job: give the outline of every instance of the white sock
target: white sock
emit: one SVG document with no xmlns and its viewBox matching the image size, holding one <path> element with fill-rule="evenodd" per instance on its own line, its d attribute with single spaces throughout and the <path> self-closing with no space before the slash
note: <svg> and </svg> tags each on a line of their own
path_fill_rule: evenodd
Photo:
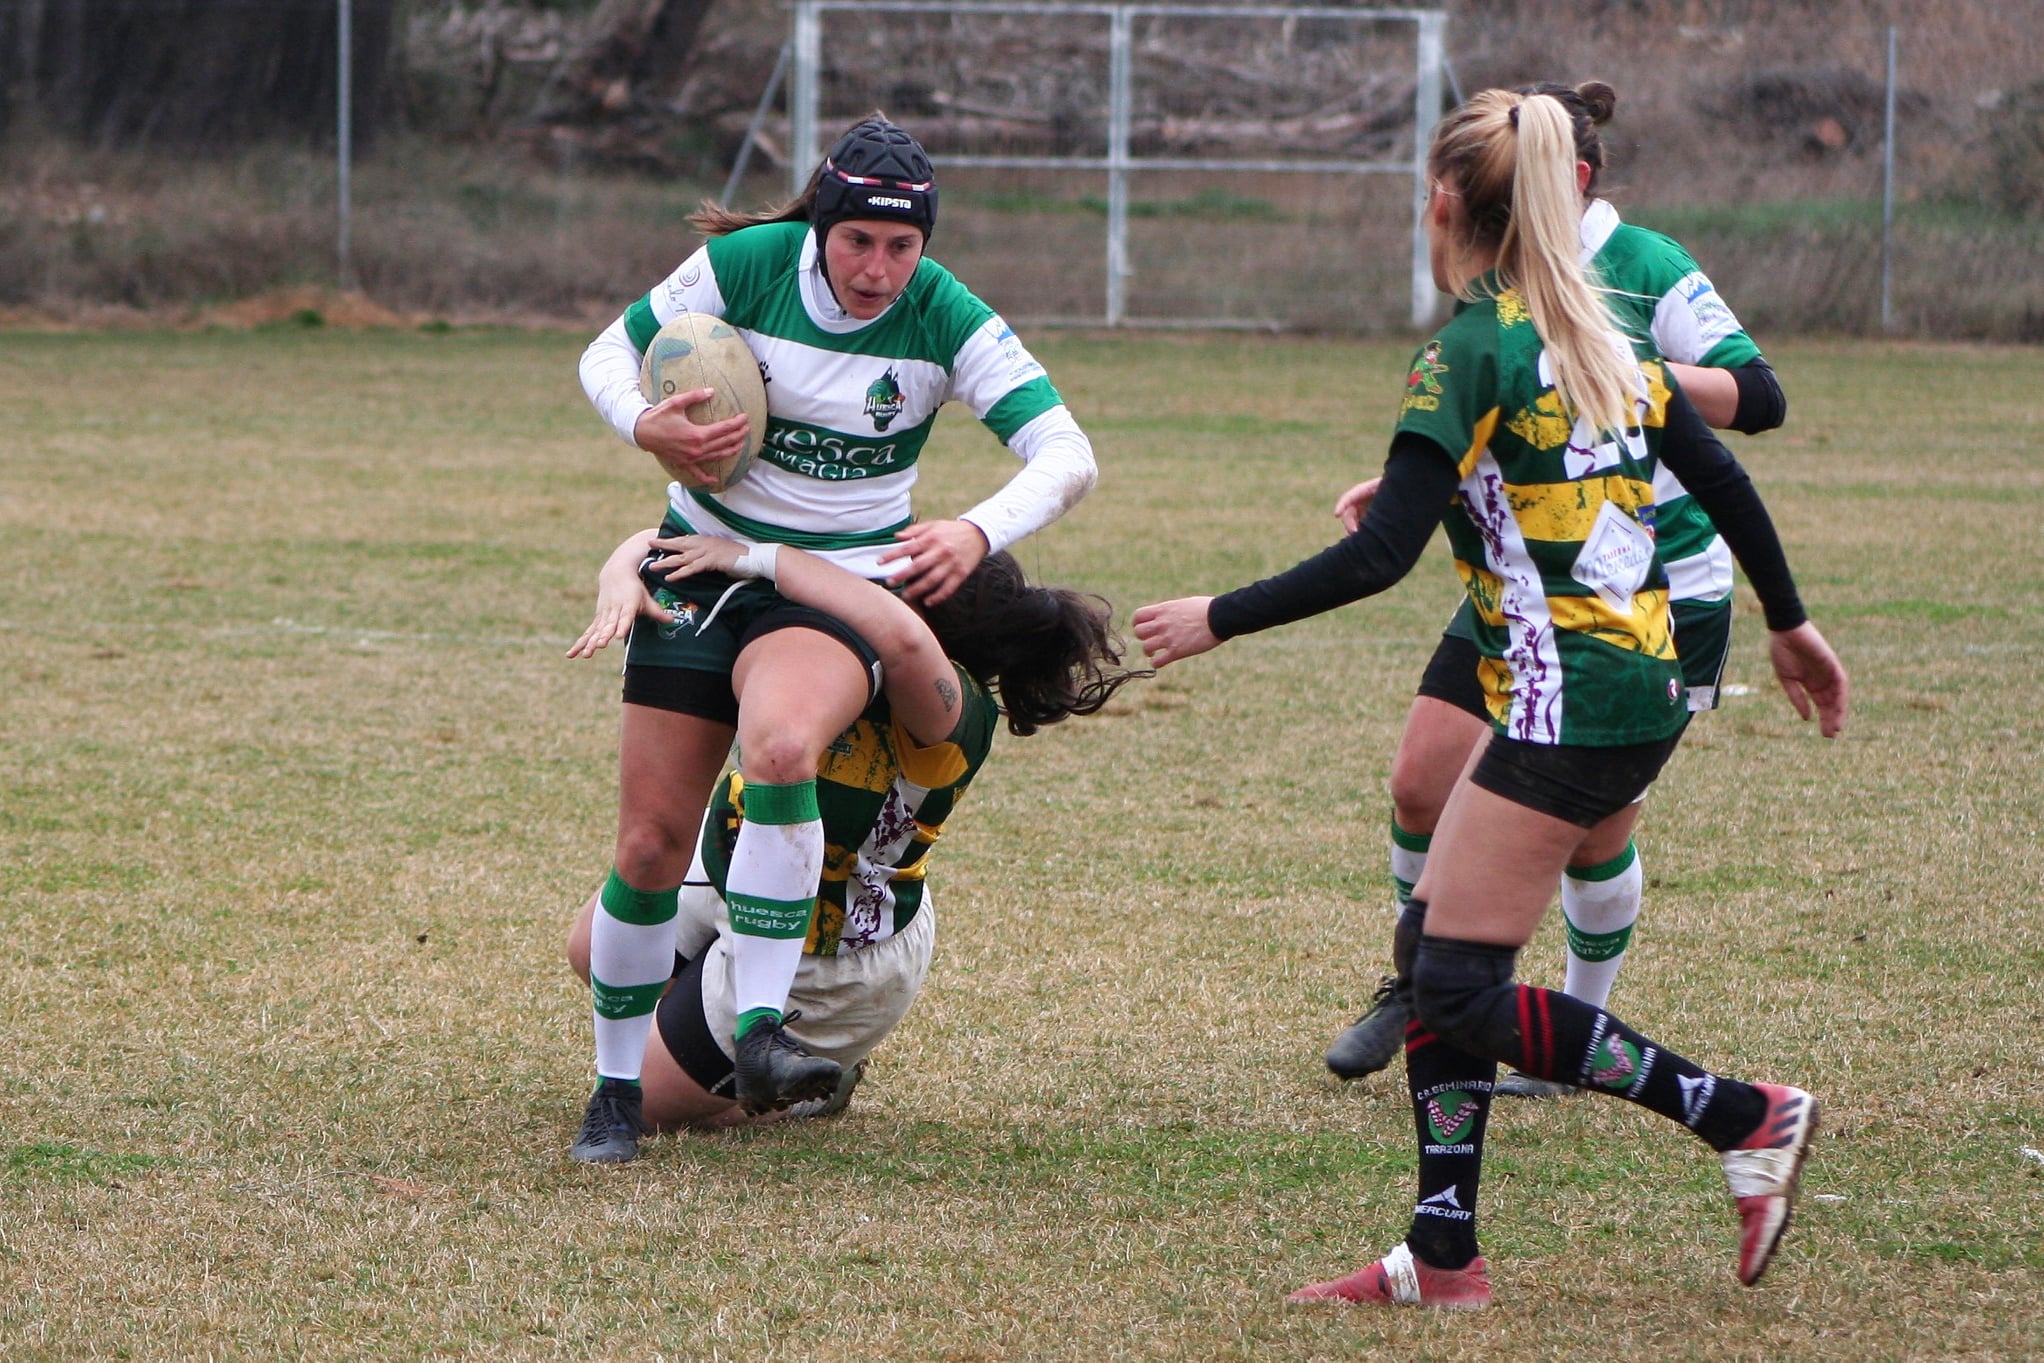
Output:
<svg viewBox="0 0 2044 1363">
<path fill-rule="evenodd" d="M 1619 856 L 1596 867 L 1568 868 L 1560 884 L 1568 947 L 1564 993 L 1598 1008 L 1604 1007 L 1624 957 L 1641 906 L 1643 873 L 1635 846 L 1630 841 Z"/>
<path fill-rule="evenodd" d="M 1391 827 L 1392 842 L 1390 863 L 1398 906 L 1402 909 L 1403 905 L 1409 901 L 1426 865 L 1432 834 L 1412 834 L 1399 826 L 1394 815 Z"/>
<path fill-rule="evenodd" d="M 742 788 L 746 817 L 736 840 L 727 877 L 726 899 L 733 931 L 732 954 L 735 1012 L 739 1016 L 761 1009 L 783 1014 L 813 918 L 822 868 L 824 836 L 812 781 L 782 786 L 748 783 Z"/>
<path fill-rule="evenodd" d="M 657 1005 L 673 970 L 674 958 L 676 890 L 642 892 L 629 887 L 613 869 L 591 921 L 590 968 L 597 1074 L 607 1078 L 638 1080 Z"/>
</svg>

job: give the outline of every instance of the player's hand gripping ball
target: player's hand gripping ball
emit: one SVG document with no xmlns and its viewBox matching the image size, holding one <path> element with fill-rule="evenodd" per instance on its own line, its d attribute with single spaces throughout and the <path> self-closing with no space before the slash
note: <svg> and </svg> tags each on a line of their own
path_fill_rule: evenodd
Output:
<svg viewBox="0 0 2044 1363">
<path fill-rule="evenodd" d="M 706 314 L 684 312 L 660 328 L 645 349 L 639 383 L 645 400 L 656 404 L 679 393 L 701 388 L 715 389 L 713 396 L 686 409 L 688 418 L 698 424 L 710 424 L 743 413 L 751 422 L 745 448 L 719 468 L 711 466 L 716 478 L 706 488 L 716 493 L 731 488 L 746 475 L 763 446 L 767 417 L 767 395 L 758 360 L 738 331 L 723 320 Z"/>
</svg>

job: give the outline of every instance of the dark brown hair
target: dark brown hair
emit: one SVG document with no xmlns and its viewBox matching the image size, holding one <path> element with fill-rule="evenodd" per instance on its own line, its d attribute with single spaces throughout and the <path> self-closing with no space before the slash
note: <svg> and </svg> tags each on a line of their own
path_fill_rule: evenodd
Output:
<svg viewBox="0 0 2044 1363">
<path fill-rule="evenodd" d="M 924 613 L 945 653 L 996 694 L 1010 731 L 1023 737 L 1071 716 L 1097 713 L 1126 682 L 1154 672 L 1120 668 L 1124 645 L 1112 628 L 1112 607 L 1101 597 L 1064 588 L 1030 584 L 1016 558 L 1003 551 L 989 554 L 952 596 Z"/>
<path fill-rule="evenodd" d="M 1535 82 L 1515 87 L 1514 93 L 1524 96 L 1539 94 L 1549 96 L 1560 102 L 1569 115 L 1578 159 L 1591 167 L 1591 175 L 1583 193 L 1595 196 L 1599 178 L 1607 163 L 1607 155 L 1598 128 L 1610 120 L 1615 112 L 1617 96 L 1612 86 L 1600 81 L 1589 81 L 1575 86 L 1552 82 Z"/>
<path fill-rule="evenodd" d="M 797 195 L 781 204 L 769 206 L 750 213 L 740 213 L 727 208 L 713 200 L 705 199 L 686 221 L 704 237 L 722 236 L 749 226 L 774 222 L 811 222 L 822 167 L 820 162 L 804 189 Z"/>
</svg>

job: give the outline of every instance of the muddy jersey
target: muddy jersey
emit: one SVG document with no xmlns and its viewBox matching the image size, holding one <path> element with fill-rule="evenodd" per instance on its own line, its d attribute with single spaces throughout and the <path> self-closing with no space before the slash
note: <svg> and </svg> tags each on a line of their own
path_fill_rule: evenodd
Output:
<svg viewBox="0 0 2044 1363">
<path fill-rule="evenodd" d="M 826 845 L 819 896 L 804 951 L 827 956 L 872 945 L 905 928 L 922 906 L 927 862 L 944 824 L 989 753 L 998 717 L 995 701 L 963 668 L 956 668 L 965 715 L 952 740 L 920 748 L 879 701 L 826 749 L 815 788 Z M 718 784 L 703 831 L 701 850 L 704 866 L 721 896 L 744 809 L 744 781 L 733 771 Z"/>
<path fill-rule="evenodd" d="M 924 256 L 902 295 L 878 318 L 862 322 L 837 313 L 815 268 L 817 247 L 808 223 L 759 224 L 712 239 L 624 314 L 625 334 L 641 353 L 662 324 L 686 309 L 720 316 L 741 332 L 762 365 L 769 410 L 764 449 L 743 481 L 721 494 L 673 485 L 672 509 L 697 531 L 803 546 L 869 578 L 882 574 L 870 559 L 908 525 L 917 465 L 942 404 L 958 399 L 1003 442 L 1063 403 L 1044 370 L 998 314 L 937 263 Z"/>
<path fill-rule="evenodd" d="M 1582 257 L 1603 289 L 1606 303 L 1642 355 L 1701 367 L 1733 368 L 1760 358 L 1761 352 L 1695 260 L 1679 243 L 1660 233 L 1623 223 L 1610 203 L 1594 199 L 1581 218 Z M 1732 557 L 1709 520 L 1672 474 L 1661 468 L 1655 476 L 1660 546 L 1674 600 L 1715 600 L 1732 591 Z"/>
<path fill-rule="evenodd" d="M 1685 695 L 1671 628 L 1666 575 L 1656 549 L 1653 477 L 1669 393 L 1658 364 L 1641 364 L 1635 408 L 1639 425 L 1622 439 L 1604 440 L 1561 406 L 1542 343 L 1519 294 L 1507 289 L 1467 305 L 1420 351 L 1409 376 L 1397 430 L 1421 435 L 1456 455 L 1460 480 L 1455 509 L 1443 519 L 1473 612 L 1480 676 L 1494 724 L 1509 737 L 1537 743 L 1608 746 L 1657 741 L 1678 732 L 1686 716 Z"/>
</svg>

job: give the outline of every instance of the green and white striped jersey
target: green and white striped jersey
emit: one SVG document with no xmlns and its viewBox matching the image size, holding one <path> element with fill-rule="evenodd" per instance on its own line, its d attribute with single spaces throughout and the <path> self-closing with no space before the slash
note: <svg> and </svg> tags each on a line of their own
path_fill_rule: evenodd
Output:
<svg viewBox="0 0 2044 1363">
<path fill-rule="evenodd" d="M 880 317 L 861 322 L 839 309 L 821 273 L 814 235 L 806 222 L 760 224 L 712 239 L 627 311 L 613 330 L 628 344 L 599 357 L 603 336 L 584 358 L 583 379 L 599 409 L 627 439 L 646 404 L 637 391 L 637 359 L 660 326 L 685 310 L 720 316 L 741 332 L 761 363 L 770 412 L 763 453 L 743 481 L 720 494 L 672 485 L 669 500 L 677 515 L 699 532 L 798 545 L 871 578 L 884 574 L 873 558 L 911 519 L 911 489 L 940 406 L 960 400 L 995 436 L 1033 465 L 1000 494 L 966 513 L 997 550 L 1055 518 L 1092 485 L 1092 452 L 1042 367 L 1000 316 L 940 265 L 925 256 L 902 295 Z"/>
<path fill-rule="evenodd" d="M 1701 367 L 1732 368 L 1759 358 L 1761 353 L 1695 260 L 1680 244 L 1665 235 L 1622 222 L 1615 208 L 1604 200 L 1593 200 L 1581 218 L 1582 254 L 1614 315 L 1642 355 Z M 1710 521 L 1672 474 L 1661 468 L 1656 473 L 1657 533 L 1673 600 L 1717 600 L 1733 590 L 1732 557 Z"/>
</svg>

